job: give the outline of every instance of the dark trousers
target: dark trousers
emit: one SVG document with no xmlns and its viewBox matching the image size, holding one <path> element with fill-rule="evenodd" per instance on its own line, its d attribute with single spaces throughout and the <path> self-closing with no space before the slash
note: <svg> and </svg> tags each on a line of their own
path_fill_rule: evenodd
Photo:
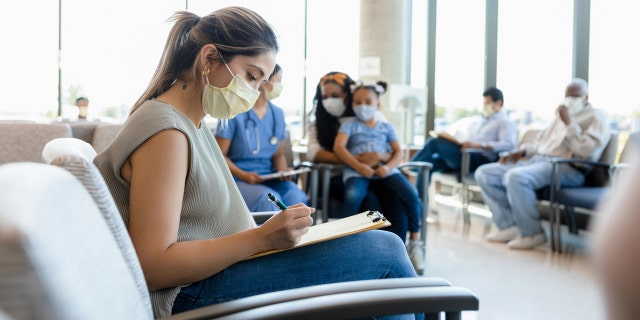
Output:
<svg viewBox="0 0 640 320">
<path fill-rule="evenodd" d="M 461 169 L 462 159 L 461 147 L 447 140 L 439 138 L 429 138 L 421 150 L 414 155 L 411 160 L 414 161 L 430 162 L 433 166 L 430 172 L 429 179 L 434 172 L 449 172 L 453 171 L 458 173 L 458 178 L 460 178 L 459 173 Z M 470 159 L 470 172 L 475 171 L 480 165 L 491 162 L 489 160 L 480 154 L 476 153 L 472 153 Z M 422 189 L 423 181 L 420 175 L 417 182 L 418 194 L 422 194 L 423 187 Z"/>
</svg>

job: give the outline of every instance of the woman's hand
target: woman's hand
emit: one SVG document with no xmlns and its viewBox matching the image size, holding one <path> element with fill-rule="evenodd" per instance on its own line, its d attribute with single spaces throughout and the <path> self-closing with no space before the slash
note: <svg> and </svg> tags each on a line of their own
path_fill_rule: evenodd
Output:
<svg viewBox="0 0 640 320">
<path fill-rule="evenodd" d="M 254 172 L 248 172 L 244 171 L 243 173 L 238 176 L 241 180 L 246 182 L 250 184 L 256 184 L 262 182 L 262 180 L 258 174 Z"/>
<path fill-rule="evenodd" d="M 362 153 L 356 156 L 356 159 L 360 162 L 369 166 L 369 167 L 373 167 L 379 164 L 380 160 L 377 152 L 365 152 L 367 153 Z"/>
<path fill-rule="evenodd" d="M 391 154 L 389 153 L 369 152 L 365 152 L 367 153 L 362 153 L 355 157 L 362 163 L 364 163 L 373 168 L 374 167 L 378 166 L 381 162 L 385 163 L 389 161 Z"/>
<path fill-rule="evenodd" d="M 300 242 L 301 237 L 308 232 L 308 228 L 313 224 L 313 219 L 310 215 L 315 212 L 315 208 L 308 207 L 303 204 L 297 204 L 280 212 L 272 217 L 258 228 L 259 233 L 264 239 L 267 250 L 288 248 L 293 246 Z"/>
<path fill-rule="evenodd" d="M 374 169 L 370 166 L 366 164 L 362 163 L 359 163 L 354 169 L 357 173 L 364 177 L 369 178 L 371 178 L 374 174 L 375 173 Z"/>
<path fill-rule="evenodd" d="M 499 163 L 505 164 L 508 163 L 514 163 L 516 162 L 525 156 L 525 150 L 517 150 L 512 152 L 511 152 L 504 156 L 499 159 Z"/>
<path fill-rule="evenodd" d="M 290 181 L 293 177 L 293 175 L 286 175 L 288 176 L 283 176 L 279 178 L 282 181 Z M 286 172 L 293 171 L 293 168 L 289 167 L 287 167 L 283 170 L 279 170 L 279 172 Z"/>
<path fill-rule="evenodd" d="M 391 170 L 388 166 L 384 165 L 382 165 L 375 169 L 375 175 L 381 178 L 383 178 L 387 176 Z"/>
</svg>

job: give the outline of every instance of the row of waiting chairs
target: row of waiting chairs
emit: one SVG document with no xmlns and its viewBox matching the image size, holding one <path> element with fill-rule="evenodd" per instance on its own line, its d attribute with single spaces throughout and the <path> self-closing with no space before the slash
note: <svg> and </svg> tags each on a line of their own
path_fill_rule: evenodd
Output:
<svg viewBox="0 0 640 320">
<path fill-rule="evenodd" d="M 77 122 L 73 123 L 61 122 L 55 122 L 46 124 L 26 121 L 4 121 L 0 123 L 0 164 L 21 161 L 42 162 L 41 155 L 43 148 L 47 142 L 57 138 L 77 138 L 91 144 L 95 150 L 99 152 L 105 149 L 115 137 L 120 130 L 121 125 L 96 122 Z"/>
<path fill-rule="evenodd" d="M 537 191 L 541 215 L 544 211 L 550 223 L 551 246 L 552 251 L 563 252 L 561 232 L 562 223 L 563 219 L 572 233 L 578 233 L 580 229 L 575 208 L 580 208 L 590 212 L 596 209 L 610 190 L 609 186 L 614 172 L 618 171 L 627 162 L 631 159 L 630 155 L 637 146 L 640 133 L 631 134 L 621 154 L 620 161 L 616 159 L 618 151 L 619 134 L 614 132 L 598 161 L 556 159 L 550 160 L 553 162 L 551 186 Z M 457 189 L 464 223 L 466 225 L 470 225 L 470 213 L 469 208 L 472 202 L 482 202 L 480 189 L 475 180 L 474 173 L 469 170 L 470 158 L 473 153 L 486 151 L 477 149 L 464 149 L 462 155 L 462 168 L 460 173 L 452 172 L 434 173 L 432 179 L 452 186 Z M 585 175 L 585 185 L 578 187 L 562 187 L 559 183 L 559 165 L 567 163 L 586 165 L 593 168 Z M 538 138 L 539 130 L 528 130 L 522 136 L 519 145 L 534 141 Z M 582 223 L 582 228 L 586 228 L 586 223 Z M 561 213 L 565 213 L 564 220 Z"/>
</svg>

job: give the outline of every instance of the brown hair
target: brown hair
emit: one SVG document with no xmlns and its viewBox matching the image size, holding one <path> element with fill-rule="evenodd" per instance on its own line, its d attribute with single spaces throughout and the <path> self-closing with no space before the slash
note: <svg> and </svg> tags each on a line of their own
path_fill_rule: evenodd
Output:
<svg viewBox="0 0 640 320">
<path fill-rule="evenodd" d="M 222 58 L 229 63 L 236 55 L 255 56 L 271 51 L 277 52 L 279 48 L 273 28 L 258 14 L 248 9 L 240 7 L 228 7 L 216 11 L 202 18 L 192 13 L 184 11 L 176 12 L 168 21 L 175 21 L 167 40 L 162 56 L 154 74 L 147 88 L 131 109 L 131 114 L 145 101 L 156 97 L 168 90 L 177 80 L 190 77 L 184 73 L 192 68 L 202 47 L 208 44 L 214 44 Z M 196 87 L 203 86 L 198 68 L 194 68 L 192 76 L 196 81 Z"/>
</svg>

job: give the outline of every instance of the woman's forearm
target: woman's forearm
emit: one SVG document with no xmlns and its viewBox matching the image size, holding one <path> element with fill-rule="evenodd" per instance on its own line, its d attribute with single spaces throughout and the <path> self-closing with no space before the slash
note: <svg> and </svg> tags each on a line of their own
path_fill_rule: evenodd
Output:
<svg viewBox="0 0 640 320">
<path fill-rule="evenodd" d="M 282 153 L 281 155 L 277 155 L 272 158 L 272 164 L 276 172 L 277 171 L 285 171 L 288 169 L 288 165 L 286 159 L 286 158 Z"/>
<path fill-rule="evenodd" d="M 396 167 L 402 162 L 403 158 L 403 152 L 400 145 L 397 141 L 391 143 L 391 147 L 393 151 L 391 155 L 391 158 L 387 161 L 385 165 L 390 168 L 394 168 Z"/>
<path fill-rule="evenodd" d="M 343 164 L 343 161 L 338 158 L 338 157 L 334 152 L 321 149 L 317 151 L 313 160 L 315 162 L 321 162 L 339 164 Z"/>
<path fill-rule="evenodd" d="M 256 228 L 220 238 L 179 242 L 174 243 L 152 261 L 141 261 L 148 287 L 150 291 L 189 284 L 209 277 L 223 270 L 229 266 L 259 252 L 269 250 L 264 246 L 265 242 L 259 237 Z"/>
</svg>

